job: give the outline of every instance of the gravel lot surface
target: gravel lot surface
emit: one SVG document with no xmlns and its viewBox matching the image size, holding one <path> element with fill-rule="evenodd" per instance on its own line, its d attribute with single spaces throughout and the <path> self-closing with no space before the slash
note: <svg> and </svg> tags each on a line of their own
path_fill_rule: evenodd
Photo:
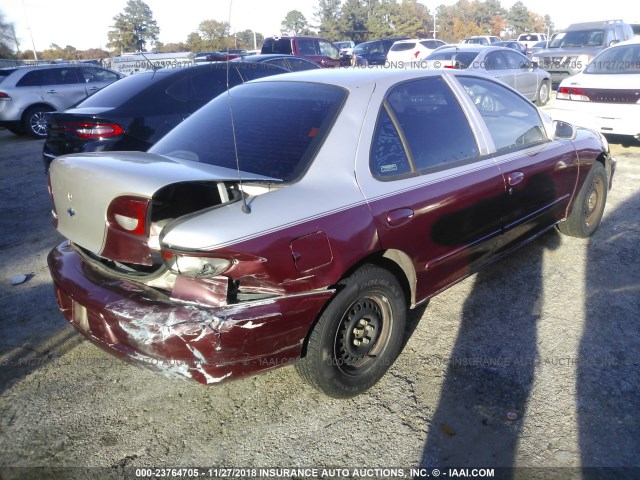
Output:
<svg viewBox="0 0 640 480">
<path fill-rule="evenodd" d="M 121 362 L 100 351 L 69 327 L 57 308 L 46 263 L 47 252 L 62 240 L 50 224 L 49 201 L 41 158 L 42 142 L 0 131 L 0 478 L 135 478 L 136 467 L 227 467 L 318 468 L 317 477 L 323 476 L 322 468 L 347 468 L 348 472 L 324 472 L 324 477 L 382 478 L 397 473 L 374 468 L 407 468 L 400 473 L 410 477 L 409 468 L 441 469 L 444 477 L 456 474 L 446 468 L 519 467 L 514 470 L 496 470 L 503 478 L 638 478 L 640 467 L 640 147 L 611 146 L 619 164 L 601 227 L 590 240 L 567 238 L 554 231 L 440 295 L 410 317 L 415 328 L 397 362 L 379 384 L 361 397 L 343 401 L 328 399 L 305 385 L 290 366 L 265 374 L 212 387 L 171 380 Z M 29 276 L 23 284 L 11 286 L 11 278 L 19 273 Z M 617 467 L 597 471 L 578 467 Z M 69 467 L 103 467 L 82 471 Z M 301 478 L 315 474 L 281 476 Z"/>
</svg>

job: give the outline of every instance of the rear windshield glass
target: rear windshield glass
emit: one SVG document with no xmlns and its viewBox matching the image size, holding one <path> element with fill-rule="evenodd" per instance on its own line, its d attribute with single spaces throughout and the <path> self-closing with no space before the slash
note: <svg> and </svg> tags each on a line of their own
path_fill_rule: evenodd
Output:
<svg viewBox="0 0 640 480">
<path fill-rule="evenodd" d="M 285 182 L 295 181 L 305 172 L 323 141 L 346 98 L 346 91 L 336 86 L 308 83 L 270 82 L 244 85 L 232 89 L 229 95 L 221 95 L 203 107 L 160 140 L 148 152 L 190 160 L 279 179 Z M 237 145 L 237 161 L 234 145 Z"/>
<path fill-rule="evenodd" d="M 447 49 L 445 50 L 439 50 L 434 52 L 427 57 L 426 60 L 453 60 L 459 64 L 459 68 L 464 69 L 468 67 L 474 60 L 479 53 L 479 51 L 461 51 L 454 49 Z"/>
<path fill-rule="evenodd" d="M 86 99 L 77 106 L 96 108 L 113 108 L 118 107 L 153 83 L 154 77 L 153 71 L 148 73 L 144 72 L 126 77 L 98 91 Z M 159 75 L 156 71 L 155 75 Z"/>
<path fill-rule="evenodd" d="M 640 44 L 630 44 L 632 45 L 619 46 L 605 50 L 592 61 L 586 68 L 584 74 L 640 74 Z"/>
<path fill-rule="evenodd" d="M 0 69 L 0 83 L 2 83 L 2 81 L 12 73 L 18 69 Z"/>
<path fill-rule="evenodd" d="M 416 43 L 414 42 L 408 42 L 406 43 L 397 43 L 393 45 L 392 46 L 390 50 L 391 51 L 404 51 L 409 50 L 415 47 Z"/>
</svg>

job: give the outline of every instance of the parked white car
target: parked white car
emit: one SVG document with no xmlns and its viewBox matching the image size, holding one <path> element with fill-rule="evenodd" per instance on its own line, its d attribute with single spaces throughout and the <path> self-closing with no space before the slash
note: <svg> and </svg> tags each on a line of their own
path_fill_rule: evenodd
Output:
<svg viewBox="0 0 640 480">
<path fill-rule="evenodd" d="M 517 41 L 521 44 L 527 49 L 531 47 L 535 44 L 541 41 L 547 41 L 547 35 L 543 33 L 524 33 L 519 35 Z"/>
<path fill-rule="evenodd" d="M 391 47 L 387 55 L 387 61 L 392 64 L 402 64 L 414 62 L 419 62 L 427 56 L 437 48 L 446 44 L 444 41 L 436 39 L 409 39 L 395 42 Z"/>
<path fill-rule="evenodd" d="M 606 49 L 596 56 L 583 72 L 562 81 L 559 86 L 554 107 L 548 111 L 552 118 L 590 128 L 605 134 L 630 135 L 640 140 L 640 38 L 636 37 Z"/>
</svg>

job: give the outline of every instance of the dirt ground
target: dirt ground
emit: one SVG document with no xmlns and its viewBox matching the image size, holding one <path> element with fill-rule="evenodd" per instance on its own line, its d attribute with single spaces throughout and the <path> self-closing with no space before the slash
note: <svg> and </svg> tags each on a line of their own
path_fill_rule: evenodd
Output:
<svg viewBox="0 0 640 480">
<path fill-rule="evenodd" d="M 46 263 L 47 252 L 62 240 L 50 224 L 49 201 L 41 158 L 42 142 L 0 132 L 0 479 L 75 478 L 143 478 L 146 474 L 137 467 L 172 467 L 249 468 L 242 471 L 201 471 L 199 476 L 232 478 L 260 476 L 250 468 L 317 468 L 318 472 L 269 471 L 264 477 L 372 478 L 435 475 L 433 468 L 439 468 L 442 476 L 456 476 L 456 469 L 510 467 L 493 472 L 505 478 L 640 478 L 640 147 L 611 146 L 619 165 L 600 230 L 589 240 L 566 238 L 554 230 L 493 266 L 446 291 L 411 316 L 415 329 L 399 359 L 376 388 L 352 400 L 330 400 L 304 384 L 291 367 L 213 387 L 171 380 L 121 362 L 100 351 L 69 327 L 57 308 Z M 27 281 L 13 287 L 11 277 L 26 273 Z M 349 469 L 345 471 L 321 472 L 323 468 Z"/>
</svg>

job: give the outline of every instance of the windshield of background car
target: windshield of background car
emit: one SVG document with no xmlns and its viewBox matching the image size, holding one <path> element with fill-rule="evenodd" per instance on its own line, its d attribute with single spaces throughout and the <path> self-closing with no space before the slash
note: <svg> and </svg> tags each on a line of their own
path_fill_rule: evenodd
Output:
<svg viewBox="0 0 640 480">
<path fill-rule="evenodd" d="M 586 68 L 584 73 L 589 74 L 640 74 L 640 44 L 633 44 L 635 45 L 619 46 L 614 48 L 610 48 L 604 51 L 593 60 Z"/>
<path fill-rule="evenodd" d="M 596 46 L 600 46 L 603 44 L 604 36 L 604 30 L 600 29 L 590 29 L 588 30 L 579 30 L 559 33 L 551 43 L 549 48 L 564 48 L 573 47 Z"/>
<path fill-rule="evenodd" d="M 472 63 L 479 53 L 477 50 L 469 51 L 462 51 L 455 49 L 443 49 L 434 52 L 425 58 L 429 61 L 436 60 L 445 60 L 454 61 L 458 64 L 460 69 L 466 69 Z"/>
<path fill-rule="evenodd" d="M 231 90 L 229 95 L 222 95 L 207 104 L 161 139 L 149 152 L 204 163 L 279 179 L 285 182 L 291 182 L 300 178 L 307 169 L 328 133 L 346 98 L 347 92 L 342 88 L 330 85 L 296 82 L 262 82 L 240 86 Z"/>
</svg>

